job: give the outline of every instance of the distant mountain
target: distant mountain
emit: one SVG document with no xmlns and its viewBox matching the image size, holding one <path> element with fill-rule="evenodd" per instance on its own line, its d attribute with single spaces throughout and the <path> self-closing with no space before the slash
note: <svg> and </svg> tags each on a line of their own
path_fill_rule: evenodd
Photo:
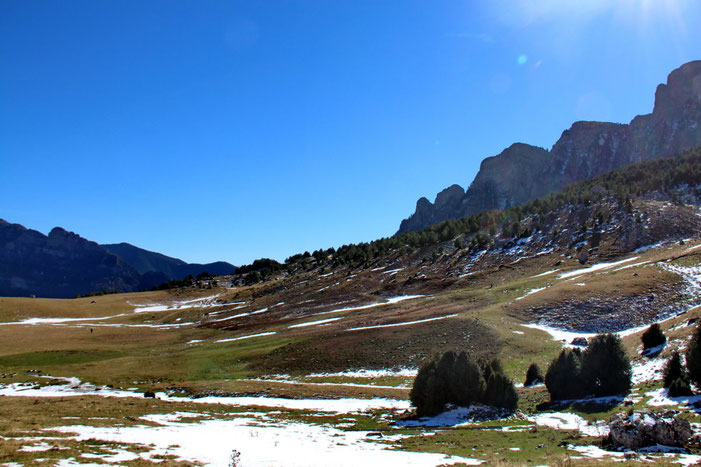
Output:
<svg viewBox="0 0 701 467">
<path fill-rule="evenodd" d="M 101 246 L 110 252 L 120 257 L 141 274 L 152 273 L 162 273 L 167 280 L 176 279 L 181 279 L 189 275 L 196 276 L 204 271 L 214 275 L 223 275 L 232 274 L 237 270 L 236 266 L 226 262 L 218 262 L 202 264 L 194 263 L 187 263 L 182 260 L 140 248 L 127 243 L 121 243 L 117 244 L 103 244 Z"/>
<path fill-rule="evenodd" d="M 694 61 L 683 65 L 668 75 L 667 83 L 657 86 L 653 113 L 636 117 L 628 124 L 597 122 L 575 122 L 549 150 L 517 142 L 498 155 L 484 159 L 474 180 L 466 191 L 457 184 L 440 192 L 433 203 L 424 197 L 418 200 L 415 213 L 401 222 L 398 233 L 419 230 L 444 220 L 458 218 L 489 210 L 510 207 L 551 193 L 573 182 L 591 178 L 634 163 L 659 157 L 668 157 L 701 144 L 701 61 Z"/>
<path fill-rule="evenodd" d="M 219 275 L 232 274 L 237 268 L 225 261 L 206 264 L 190 264 L 178 259 L 142 249 L 126 243 L 110 245 L 100 245 L 59 227 L 52 229 L 48 236 L 20 225 L 0 219 L 0 296 L 25 296 L 34 295 L 40 297 L 67 298 L 91 292 L 104 291 L 131 292 L 150 288 L 172 279 L 181 279 L 189 275 L 195 276 L 203 272 Z"/>
<path fill-rule="evenodd" d="M 54 228 L 47 236 L 37 231 L 28 229 L 18 224 L 12 224 L 0 219 L 0 296 L 27 296 L 32 294 L 37 296 L 63 298 L 100 290 L 119 291 L 133 291 L 139 289 L 141 277 L 139 273 L 118 256 L 111 253 L 97 244 L 59 227 Z"/>
</svg>

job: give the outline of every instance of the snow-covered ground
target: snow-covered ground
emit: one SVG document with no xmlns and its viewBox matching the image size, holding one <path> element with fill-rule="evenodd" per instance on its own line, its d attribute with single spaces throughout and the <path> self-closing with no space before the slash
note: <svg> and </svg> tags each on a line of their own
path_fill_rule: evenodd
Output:
<svg viewBox="0 0 701 467">
<path fill-rule="evenodd" d="M 608 427 L 603 421 L 598 424 L 591 424 L 578 415 L 567 412 L 548 412 L 528 417 L 528 420 L 538 425 L 545 426 L 561 430 L 577 430 L 586 435 L 599 437 L 608 435 Z"/>
<path fill-rule="evenodd" d="M 363 378 L 397 377 L 415 377 L 419 370 L 415 368 L 402 368 L 400 369 L 369 369 L 347 370 L 342 372 L 330 373 L 316 373 L 308 375 L 306 377 L 315 378 L 340 377 Z"/>
<path fill-rule="evenodd" d="M 697 395 L 678 397 L 673 398 L 669 397 L 668 393 L 666 388 L 661 388 L 659 389 L 650 391 L 645 393 L 650 399 L 647 404 L 654 407 L 669 406 L 687 405 L 696 403 L 701 401 L 701 395 Z"/>
<path fill-rule="evenodd" d="M 400 296 L 388 298 L 385 302 L 379 302 L 356 306 L 339 308 L 321 312 L 310 315 L 310 317 L 320 315 L 336 313 L 351 311 L 355 311 L 367 309 L 382 306 L 399 303 L 403 301 L 421 298 L 429 298 L 424 295 L 406 295 L 404 296 Z"/>
<path fill-rule="evenodd" d="M 213 295 L 195 299 L 176 301 L 169 301 L 164 304 L 133 304 L 134 308 L 134 312 L 138 313 L 166 311 L 171 310 L 193 308 L 206 308 L 240 304 L 242 302 L 222 303 L 218 303 L 215 301 L 221 294 L 221 293 Z"/>
<path fill-rule="evenodd" d="M 319 320 L 291 325 L 290 324 L 289 328 L 298 328 L 305 327 L 314 326 L 331 323 L 335 321 L 337 321 L 342 319 L 345 317 L 337 317 L 333 318 L 330 318 Z"/>
<path fill-rule="evenodd" d="M 571 331 L 567 331 L 558 329 L 551 326 L 535 324 L 521 324 L 525 327 L 546 332 L 551 336 L 553 340 L 559 341 L 566 344 L 570 344 L 574 338 L 581 337 L 590 338 L 596 335 L 596 333 Z"/>
<path fill-rule="evenodd" d="M 211 396 L 196 398 L 176 397 L 170 396 L 165 393 L 157 393 L 156 397 L 167 402 L 185 402 L 201 404 L 220 404 L 241 407 L 245 406 L 279 408 L 316 412 L 337 413 L 358 413 L 381 409 L 388 410 L 406 410 L 410 408 L 410 401 L 381 398 L 365 399 L 348 398 L 336 399 L 293 399 L 257 396 L 239 396 L 225 397 Z M 94 396 L 127 398 L 125 397 L 144 398 L 142 393 L 129 390 L 112 389 L 82 382 L 77 378 L 46 377 L 46 379 L 62 380 L 63 384 L 55 384 L 43 386 L 33 383 L 14 383 L 6 385 L 0 385 L 0 396 L 29 397 L 65 397 L 94 395 Z"/>
<path fill-rule="evenodd" d="M 529 296 L 530 295 L 537 293 L 548 288 L 547 286 L 545 287 L 543 287 L 532 289 L 527 292 L 523 295 L 515 299 L 515 301 L 517 301 L 525 298 Z"/>
<path fill-rule="evenodd" d="M 641 384 L 640 383 L 657 379 L 662 379 L 662 372 L 666 363 L 666 359 L 662 358 L 654 358 L 646 361 L 636 363 L 632 365 L 632 381 L 633 385 Z"/>
<path fill-rule="evenodd" d="M 276 332 L 272 331 L 274 332 L 266 332 L 249 335 L 242 336 L 233 338 L 229 338 L 217 340 L 214 342 L 221 343 L 226 342 L 230 342 L 242 340 L 252 338 L 268 336 L 276 334 Z"/>
<path fill-rule="evenodd" d="M 75 439 L 83 441 L 93 439 L 140 445 L 149 449 L 137 456 L 152 460 L 157 455 L 173 455 L 179 459 L 219 466 L 229 465 L 233 449 L 240 452 L 240 466 L 272 466 L 282 465 L 291 467 L 312 466 L 384 466 L 388 465 L 429 466 L 458 463 L 477 466 L 481 460 L 430 453 L 422 453 L 394 450 L 389 445 L 371 441 L 366 431 L 343 431 L 331 427 L 281 421 L 271 421 L 264 417 L 238 417 L 231 420 L 207 420 L 190 423 L 183 421 L 181 417 L 196 417 L 200 414 L 182 414 L 177 418 L 169 414 L 144 417 L 151 422 L 157 422 L 159 426 L 108 427 L 72 426 L 57 427 L 53 429 L 65 433 L 75 433 Z"/>
</svg>

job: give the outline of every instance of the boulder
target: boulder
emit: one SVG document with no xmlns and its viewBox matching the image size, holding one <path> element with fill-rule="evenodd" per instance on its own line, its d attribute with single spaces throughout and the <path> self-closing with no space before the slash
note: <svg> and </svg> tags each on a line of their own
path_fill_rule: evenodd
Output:
<svg viewBox="0 0 701 467">
<path fill-rule="evenodd" d="M 654 413 L 643 410 L 630 413 L 619 413 L 612 416 L 609 425 L 610 430 L 609 441 L 613 446 L 636 450 L 648 446 L 663 445 L 677 447 L 683 447 L 691 438 L 693 434 L 690 424 L 687 420 L 677 416 L 677 412 L 671 411 L 663 413 Z"/>
<path fill-rule="evenodd" d="M 576 337 L 571 341 L 571 345 L 581 346 L 585 347 L 588 345 L 588 341 L 587 338 L 583 337 Z"/>
</svg>

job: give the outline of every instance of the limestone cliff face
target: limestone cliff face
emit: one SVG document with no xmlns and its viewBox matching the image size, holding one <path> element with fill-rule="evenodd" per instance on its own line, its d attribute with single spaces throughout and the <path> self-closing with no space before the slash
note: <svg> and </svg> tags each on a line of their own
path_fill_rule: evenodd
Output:
<svg viewBox="0 0 701 467">
<path fill-rule="evenodd" d="M 417 212 L 402 222 L 398 233 L 417 230 L 448 219 L 457 218 L 492 209 L 501 209 L 547 195 L 573 182 L 597 176 L 632 163 L 659 157 L 669 157 L 689 148 L 701 145 L 701 60 L 686 64 L 670 73 L 666 84 L 659 85 L 656 91 L 653 113 L 636 117 L 628 124 L 600 122 L 577 122 L 564 132 L 550 151 L 521 143 L 514 144 L 498 155 L 484 160 L 476 177 L 459 201 L 457 196 L 462 190 L 457 184 L 440 193 L 434 204 L 423 197 L 417 204 Z M 450 189 L 449 202 L 443 194 Z"/>
</svg>

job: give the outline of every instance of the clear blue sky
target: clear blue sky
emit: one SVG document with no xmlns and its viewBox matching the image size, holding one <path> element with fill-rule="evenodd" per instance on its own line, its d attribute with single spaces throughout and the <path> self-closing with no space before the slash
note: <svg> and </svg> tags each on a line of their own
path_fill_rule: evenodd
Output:
<svg viewBox="0 0 701 467">
<path fill-rule="evenodd" d="M 701 1 L 641 0 L 446 1 L 440 0 L 257 1 L 159 0 L 142 1 L 0 0 L 0 217 L 46 233 L 56 224 L 101 243 L 126 242 L 191 261 L 227 260 L 238 265 L 266 255 L 281 260 L 290 254 L 392 235 L 422 195 L 432 200 L 437 192 L 453 183 L 468 186 L 482 161 L 517 141 L 548 147 L 577 119 L 625 122 L 652 109 L 654 90 L 673 68 L 701 56 Z"/>
</svg>

